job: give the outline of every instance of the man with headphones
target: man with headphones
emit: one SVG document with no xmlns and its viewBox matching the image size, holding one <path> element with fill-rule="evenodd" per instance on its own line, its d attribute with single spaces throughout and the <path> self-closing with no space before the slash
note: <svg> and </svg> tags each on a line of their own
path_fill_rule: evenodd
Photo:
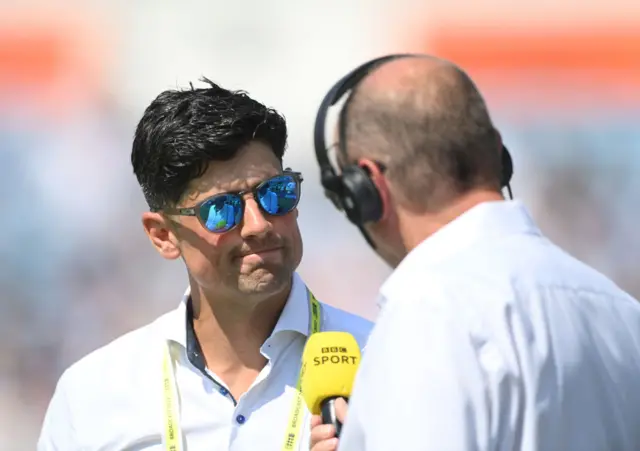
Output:
<svg viewBox="0 0 640 451">
<path fill-rule="evenodd" d="M 444 451 L 471 450 L 628 451 L 640 449 L 640 304 L 606 277 L 572 257 L 545 238 L 522 203 L 502 197 L 513 173 L 512 160 L 493 124 L 482 97 L 468 75 L 452 63 L 424 55 L 391 55 L 367 63 L 341 79 L 324 98 L 316 119 L 315 144 L 324 189 L 333 202 L 358 227 L 372 248 L 396 270 L 380 289 L 381 312 L 368 343 L 346 415 L 346 404 L 340 404 L 338 415 L 344 422 L 339 445 L 333 427 L 313 419 L 312 451 L 358 451 L 423 450 Z M 345 98 L 337 125 L 337 146 L 325 145 L 327 110 Z M 337 166 L 331 164 L 328 148 L 337 148 Z"/>
</svg>

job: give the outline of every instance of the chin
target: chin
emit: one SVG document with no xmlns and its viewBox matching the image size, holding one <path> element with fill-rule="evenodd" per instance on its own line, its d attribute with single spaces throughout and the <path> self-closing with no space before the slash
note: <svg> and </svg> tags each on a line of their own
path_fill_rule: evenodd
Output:
<svg viewBox="0 0 640 451">
<path fill-rule="evenodd" d="M 293 275 L 293 271 L 285 271 L 283 267 L 275 271 L 265 267 L 256 269 L 249 274 L 241 275 L 238 280 L 238 290 L 247 295 L 257 294 L 264 295 L 276 295 L 290 288 Z"/>
<path fill-rule="evenodd" d="M 389 266 L 393 269 L 397 268 L 399 264 L 400 264 L 404 257 L 401 257 L 390 252 L 385 252 L 378 248 L 375 250 L 377 255 Z"/>
</svg>

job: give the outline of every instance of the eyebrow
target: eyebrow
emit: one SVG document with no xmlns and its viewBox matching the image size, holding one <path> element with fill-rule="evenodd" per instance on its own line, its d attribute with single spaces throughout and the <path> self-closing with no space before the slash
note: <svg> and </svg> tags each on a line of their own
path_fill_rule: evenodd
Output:
<svg viewBox="0 0 640 451">
<path fill-rule="evenodd" d="M 258 180 L 254 183 L 249 184 L 246 179 L 242 179 L 243 189 L 227 189 L 221 190 L 215 193 L 210 193 L 201 197 L 200 198 L 201 191 L 195 199 L 190 199 L 189 202 L 194 204 L 194 205 L 207 199 L 217 195 L 226 194 L 246 193 L 251 191 L 257 186 L 266 180 L 283 174 L 287 170 L 281 169 L 277 172 L 272 174 L 264 175 Z M 186 200 L 190 198 L 184 199 Z"/>
<path fill-rule="evenodd" d="M 251 190 L 263 182 L 272 178 L 283 174 L 285 172 L 281 169 L 279 172 L 264 176 L 254 183 L 249 184 L 245 178 L 242 182 L 243 186 L 247 186 L 243 189 L 227 190 L 220 191 L 219 194 L 230 193 L 247 192 Z"/>
</svg>

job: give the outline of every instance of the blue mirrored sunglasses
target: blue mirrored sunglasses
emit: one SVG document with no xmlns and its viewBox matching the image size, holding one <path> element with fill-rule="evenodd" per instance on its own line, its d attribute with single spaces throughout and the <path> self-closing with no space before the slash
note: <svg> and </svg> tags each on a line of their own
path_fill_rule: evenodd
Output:
<svg viewBox="0 0 640 451">
<path fill-rule="evenodd" d="M 201 201 L 192 208 L 162 209 L 166 214 L 184 216 L 196 216 L 205 228 L 214 233 L 223 233 L 232 229 L 242 221 L 245 208 L 244 195 L 251 192 L 259 207 L 265 214 L 273 216 L 283 216 L 294 210 L 300 200 L 302 177 L 300 173 L 286 170 L 280 175 L 272 177 L 261 182 L 250 190 L 224 193 L 217 194 Z"/>
</svg>

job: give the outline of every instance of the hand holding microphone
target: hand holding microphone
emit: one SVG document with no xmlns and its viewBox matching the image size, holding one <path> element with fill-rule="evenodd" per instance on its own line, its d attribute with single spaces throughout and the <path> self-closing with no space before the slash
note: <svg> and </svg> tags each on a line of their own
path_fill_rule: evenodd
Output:
<svg viewBox="0 0 640 451">
<path fill-rule="evenodd" d="M 324 424 L 321 415 L 314 415 L 311 420 L 310 451 L 334 451 L 337 449 L 339 441 L 336 434 L 336 427 L 332 424 Z M 336 417 L 339 422 L 343 424 L 346 418 L 348 407 L 347 403 L 344 398 L 339 398 L 335 400 Z"/>
<path fill-rule="evenodd" d="M 304 373 L 301 385 L 302 394 L 309 409 L 315 417 L 312 421 L 312 438 L 311 443 L 313 451 L 328 450 L 337 448 L 337 441 L 335 437 L 339 437 L 346 412 L 346 403 L 339 398 L 348 399 L 350 395 L 360 360 L 360 349 L 355 339 L 351 334 L 343 332 L 321 332 L 312 335 L 308 340 L 303 353 L 302 363 Z"/>
</svg>

